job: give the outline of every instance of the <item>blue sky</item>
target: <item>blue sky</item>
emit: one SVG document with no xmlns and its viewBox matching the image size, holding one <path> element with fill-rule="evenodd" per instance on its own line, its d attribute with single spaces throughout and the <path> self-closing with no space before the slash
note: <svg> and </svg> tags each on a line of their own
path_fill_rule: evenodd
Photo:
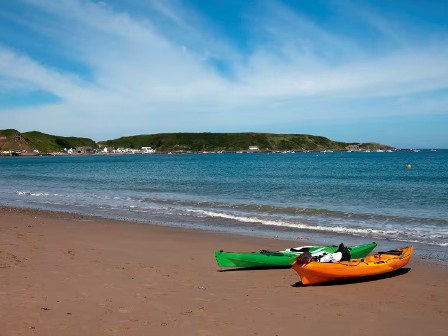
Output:
<svg viewBox="0 0 448 336">
<path fill-rule="evenodd" d="M 103 140 L 129 135 L 169 132 L 247 132 L 300 133 L 326 136 L 333 140 L 352 142 L 379 142 L 402 148 L 448 148 L 448 1 L 428 1 L 282 0 L 114 0 L 108 1 L 80 0 L 5 0 L 0 2 L 0 129 L 15 128 L 22 132 L 36 130 L 55 135 L 82 136 Z"/>
</svg>

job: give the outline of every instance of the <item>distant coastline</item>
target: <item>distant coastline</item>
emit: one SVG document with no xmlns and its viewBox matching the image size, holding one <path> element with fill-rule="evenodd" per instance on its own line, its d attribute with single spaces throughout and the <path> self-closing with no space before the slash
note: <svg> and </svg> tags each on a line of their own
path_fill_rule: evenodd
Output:
<svg viewBox="0 0 448 336">
<path fill-rule="evenodd" d="M 284 153 L 307 152 L 384 152 L 397 150 L 393 146 L 376 143 L 349 143 L 334 141 L 325 137 L 305 134 L 286 134 L 246 132 L 238 133 L 166 133 L 128 136 L 110 140 L 96 142 L 88 138 L 55 136 L 35 131 L 22 133 L 14 129 L 0 130 L 0 156 L 30 156 L 53 155 L 97 155 L 120 154 L 182 154 L 199 153 L 203 154 L 216 153 Z"/>
</svg>

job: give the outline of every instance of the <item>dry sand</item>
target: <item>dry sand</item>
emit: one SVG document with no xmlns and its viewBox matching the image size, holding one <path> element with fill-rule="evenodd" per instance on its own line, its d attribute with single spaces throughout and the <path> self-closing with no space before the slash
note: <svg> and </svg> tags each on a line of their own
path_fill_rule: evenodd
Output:
<svg viewBox="0 0 448 336">
<path fill-rule="evenodd" d="M 245 251 L 253 251 L 261 249 L 280 249 L 297 245 L 297 241 L 285 241 L 162 227 L 49 212 L 0 208 L 0 335 L 184 335 L 316 335 L 322 333 L 334 335 L 446 335 L 448 327 L 448 291 L 446 287 L 448 271 L 446 266 L 426 263 L 413 258 L 405 271 L 391 277 L 362 282 L 309 287 L 301 286 L 300 279 L 292 269 L 219 271 L 212 252 L 218 249 Z"/>
</svg>

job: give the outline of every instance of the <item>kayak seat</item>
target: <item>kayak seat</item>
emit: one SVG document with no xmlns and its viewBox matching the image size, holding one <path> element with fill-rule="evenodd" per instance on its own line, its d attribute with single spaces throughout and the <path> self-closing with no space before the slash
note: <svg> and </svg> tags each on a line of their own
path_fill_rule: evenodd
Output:
<svg viewBox="0 0 448 336">
<path fill-rule="evenodd" d="M 293 247 L 294 248 L 290 248 L 290 251 L 297 252 L 304 252 L 306 248 L 302 248 L 298 249 Z"/>
<path fill-rule="evenodd" d="M 259 253 L 267 255 L 276 256 L 282 256 L 285 255 L 281 252 L 275 251 L 264 250 L 260 250 Z"/>
</svg>

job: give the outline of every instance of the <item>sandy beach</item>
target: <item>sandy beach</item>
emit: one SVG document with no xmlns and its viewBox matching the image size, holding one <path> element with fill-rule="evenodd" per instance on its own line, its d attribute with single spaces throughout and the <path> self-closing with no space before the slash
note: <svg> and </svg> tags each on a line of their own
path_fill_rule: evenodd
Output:
<svg viewBox="0 0 448 336">
<path fill-rule="evenodd" d="M 405 270 L 393 276 L 368 281 L 320 286 L 301 286 L 300 279 L 292 269 L 264 270 L 222 270 L 217 267 L 213 254 L 213 250 L 255 251 L 261 249 L 281 249 L 311 242 L 286 241 L 190 230 L 40 211 L 0 208 L 0 332 L 1 336 L 22 335 L 278 335 L 293 335 L 329 333 L 333 335 L 403 335 L 408 334 L 445 335 L 448 324 L 448 292 L 446 288 L 448 267 L 413 258 Z"/>
</svg>

